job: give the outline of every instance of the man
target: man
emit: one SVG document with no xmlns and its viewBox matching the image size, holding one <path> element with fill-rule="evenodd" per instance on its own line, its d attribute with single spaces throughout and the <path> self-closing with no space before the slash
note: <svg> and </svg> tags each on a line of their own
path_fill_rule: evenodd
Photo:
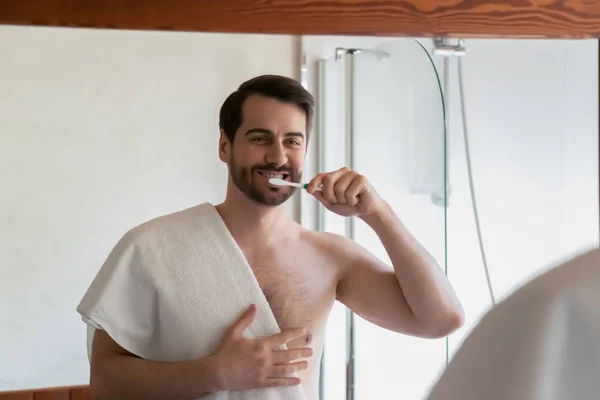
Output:
<svg viewBox="0 0 600 400">
<path fill-rule="evenodd" d="M 429 400 L 579 400 L 598 399 L 600 391 L 600 348 L 598 341 L 600 334 L 600 313 L 597 308 L 600 301 L 600 249 L 596 248 L 576 256 L 525 284 L 486 314 L 466 339 L 428 396 Z"/>
<path fill-rule="evenodd" d="M 98 399 L 187 399 L 219 391 L 241 391 L 271 386 L 302 385 L 308 399 L 315 400 L 318 396 L 319 361 L 329 311 L 336 299 L 364 318 L 384 328 L 406 334 L 432 338 L 448 335 L 463 324 L 463 311 L 449 283 L 438 265 L 406 230 L 391 208 L 369 184 L 366 178 L 346 168 L 318 175 L 311 180 L 307 191 L 332 212 L 343 216 L 360 218 L 375 230 L 389 254 L 394 267 L 386 265 L 351 240 L 332 234 L 308 231 L 285 216 L 282 204 L 295 193 L 294 188 L 273 186 L 268 179 L 274 177 L 293 182 L 301 182 L 314 106 L 313 97 L 293 79 L 270 75 L 255 78 L 244 83 L 225 100 L 220 112 L 219 158 L 228 165 L 229 175 L 226 198 L 216 209 L 251 267 L 282 332 L 260 341 L 245 338 L 242 334 L 256 316 L 256 307 L 250 304 L 245 314 L 231 324 L 214 353 L 202 359 L 171 363 L 151 362 L 134 356 L 101 329 L 94 336 L 91 369 L 91 387 Z M 287 344 L 287 352 L 275 351 L 275 346 Z"/>
</svg>

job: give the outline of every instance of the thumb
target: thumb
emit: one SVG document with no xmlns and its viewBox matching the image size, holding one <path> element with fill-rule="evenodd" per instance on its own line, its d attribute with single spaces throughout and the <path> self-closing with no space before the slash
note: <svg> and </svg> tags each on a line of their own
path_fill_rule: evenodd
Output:
<svg viewBox="0 0 600 400">
<path fill-rule="evenodd" d="M 243 333 L 250 325 L 253 321 L 256 315 L 256 306 L 252 303 L 247 309 L 241 316 L 230 328 L 230 336 L 235 337 L 241 337 Z"/>
</svg>

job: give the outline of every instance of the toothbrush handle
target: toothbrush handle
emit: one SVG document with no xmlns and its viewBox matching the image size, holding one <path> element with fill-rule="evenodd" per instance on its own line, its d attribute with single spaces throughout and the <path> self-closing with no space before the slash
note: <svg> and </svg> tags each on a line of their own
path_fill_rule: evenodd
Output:
<svg viewBox="0 0 600 400">
<path fill-rule="evenodd" d="M 308 184 L 304 184 L 302 187 L 306 190 L 307 189 L 309 185 Z M 322 187 L 320 186 L 316 188 L 316 191 L 322 191 Z"/>
</svg>

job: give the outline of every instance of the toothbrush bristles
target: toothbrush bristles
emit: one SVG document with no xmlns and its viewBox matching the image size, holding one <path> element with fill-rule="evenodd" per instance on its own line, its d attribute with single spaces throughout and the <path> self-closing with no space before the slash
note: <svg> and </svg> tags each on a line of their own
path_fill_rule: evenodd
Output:
<svg viewBox="0 0 600 400">
<path fill-rule="evenodd" d="M 279 186 L 299 186 L 299 184 L 291 183 L 293 182 L 288 182 L 282 179 L 278 178 L 270 178 L 269 181 L 271 184 Z"/>
</svg>

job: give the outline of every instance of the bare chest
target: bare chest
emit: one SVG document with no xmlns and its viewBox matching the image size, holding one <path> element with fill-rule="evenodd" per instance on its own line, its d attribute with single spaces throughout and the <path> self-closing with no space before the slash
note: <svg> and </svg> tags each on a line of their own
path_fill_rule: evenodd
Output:
<svg viewBox="0 0 600 400">
<path fill-rule="evenodd" d="M 324 264 L 324 260 L 316 253 L 300 247 L 292 250 L 288 248 L 282 251 L 270 250 L 259 252 L 248 253 L 247 259 L 281 329 L 301 327 L 314 330 L 325 321 L 335 298 L 335 276 L 331 268 Z"/>
</svg>

